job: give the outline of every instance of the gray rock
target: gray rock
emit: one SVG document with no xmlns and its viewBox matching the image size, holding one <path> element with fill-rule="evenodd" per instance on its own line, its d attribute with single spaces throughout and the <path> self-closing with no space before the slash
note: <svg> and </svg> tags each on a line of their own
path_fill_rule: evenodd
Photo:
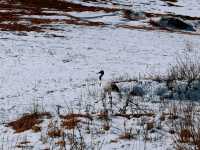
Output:
<svg viewBox="0 0 200 150">
<path fill-rule="evenodd" d="M 166 17 L 161 17 L 159 21 L 156 21 L 152 22 L 159 26 L 161 27 L 173 29 L 176 29 L 188 31 L 196 31 L 196 30 L 193 25 L 180 18 L 172 17 L 168 17 L 164 16 Z"/>
</svg>

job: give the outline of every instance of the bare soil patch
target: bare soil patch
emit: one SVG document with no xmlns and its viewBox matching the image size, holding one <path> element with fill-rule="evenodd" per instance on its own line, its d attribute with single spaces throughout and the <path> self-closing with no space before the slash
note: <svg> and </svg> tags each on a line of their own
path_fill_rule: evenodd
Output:
<svg viewBox="0 0 200 150">
<path fill-rule="evenodd" d="M 64 15 L 59 13 L 62 12 L 77 12 L 92 11 L 90 12 L 102 11 L 108 13 L 117 11 L 117 9 L 113 8 L 107 8 L 95 6 L 86 6 L 69 2 L 58 0 L 10 0 L 8 1 L 0 0 L 0 10 L 4 10 L 0 13 L 0 29 L 4 31 L 25 31 L 29 32 L 30 31 L 41 32 L 48 28 L 43 27 L 45 26 L 39 26 L 42 24 L 49 25 L 53 23 L 73 24 L 76 25 L 93 26 L 97 26 L 104 25 L 104 23 L 100 22 L 95 22 L 79 19 L 81 18 L 73 18 L 73 16 L 70 16 L 66 15 L 66 17 L 71 17 L 68 19 L 56 19 L 36 18 L 32 17 L 33 15 L 42 16 L 53 16 L 51 15 L 57 16 Z"/>
</svg>

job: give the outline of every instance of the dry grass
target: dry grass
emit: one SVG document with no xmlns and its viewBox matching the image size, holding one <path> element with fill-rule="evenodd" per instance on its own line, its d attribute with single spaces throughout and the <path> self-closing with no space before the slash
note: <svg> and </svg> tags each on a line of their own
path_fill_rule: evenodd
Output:
<svg viewBox="0 0 200 150">
<path fill-rule="evenodd" d="M 186 143 L 190 142 L 190 139 L 192 135 L 189 129 L 185 128 L 186 129 L 181 129 L 180 133 L 179 137 L 180 135 L 180 142 L 182 143 Z"/>
<path fill-rule="evenodd" d="M 40 132 L 41 131 L 41 127 L 37 125 L 34 125 L 32 128 L 33 132 Z"/>
<path fill-rule="evenodd" d="M 108 124 L 107 122 L 103 124 L 103 129 L 106 131 L 110 130 L 111 127 L 109 123 Z"/>
<path fill-rule="evenodd" d="M 40 123 L 42 122 L 42 118 L 45 117 L 51 117 L 51 114 L 47 112 L 42 112 L 44 113 L 37 113 L 27 114 L 16 120 L 8 123 L 7 126 L 12 128 L 15 130 L 15 134 L 16 133 L 24 132 L 24 131 L 32 129 L 35 125 Z"/>
<path fill-rule="evenodd" d="M 15 146 L 15 147 L 23 149 L 29 149 L 34 147 L 29 145 L 28 144 L 32 143 L 30 141 L 24 141 L 17 143 Z"/>
<path fill-rule="evenodd" d="M 63 136 L 63 132 L 59 129 L 55 128 L 55 129 L 48 131 L 47 135 L 52 138 L 62 137 Z"/>
<path fill-rule="evenodd" d="M 136 135 L 132 133 L 132 132 L 131 128 L 130 130 L 127 130 L 119 136 L 119 139 L 127 140 L 136 139 Z"/>
<path fill-rule="evenodd" d="M 119 113 L 114 114 L 114 116 L 116 116 L 123 117 L 128 119 L 135 118 L 139 118 L 144 116 L 149 117 L 154 117 L 155 115 L 156 114 L 152 112 L 148 112 L 146 113 L 136 113 L 132 114 L 134 113 L 129 114 Z"/>
<path fill-rule="evenodd" d="M 61 141 L 57 141 L 55 144 L 60 146 L 61 147 L 65 147 L 66 142 L 63 140 L 59 140 Z"/>
<path fill-rule="evenodd" d="M 168 119 L 174 120 L 178 119 L 178 115 L 171 113 L 170 114 L 168 117 Z"/>
<path fill-rule="evenodd" d="M 146 123 L 146 130 L 150 130 L 154 128 L 154 122 L 150 122 Z"/>
<path fill-rule="evenodd" d="M 32 142 L 29 141 L 21 141 L 23 142 L 19 142 L 19 144 L 28 144 Z"/>
<path fill-rule="evenodd" d="M 47 16 L 56 15 L 58 16 L 63 15 L 55 12 L 52 13 L 50 12 L 44 12 L 44 10 L 55 10 L 65 12 L 75 11 L 78 12 L 89 11 L 94 12 L 99 11 L 110 12 L 114 12 L 118 10 L 118 9 L 107 8 L 95 6 L 86 6 L 79 4 L 75 4 L 70 2 L 59 0 L 13 0 L 5 1 L 7 0 L 4 0 L 0 1 L 0 8 L 1 10 L 5 10 L 5 12 L 0 12 L 0 28 L 1 30 L 10 31 L 28 31 L 43 32 L 46 28 L 43 26 L 37 26 L 41 24 L 46 24 L 48 25 L 54 23 L 72 24 L 76 25 L 95 26 L 100 26 L 105 24 L 101 22 L 94 22 L 83 20 L 77 17 L 76 17 L 68 15 L 65 16 L 70 18 L 68 19 L 50 19 L 26 17 L 26 18 L 22 17 L 25 15 L 26 16 L 37 15 Z"/>
<path fill-rule="evenodd" d="M 75 117 L 71 117 L 73 118 L 67 119 L 62 120 L 61 126 L 65 128 L 66 129 L 75 129 L 73 128 L 77 127 L 78 124 L 81 120 Z"/>
<path fill-rule="evenodd" d="M 71 24 L 75 25 L 94 26 L 99 26 L 106 25 L 102 22 L 98 22 L 88 21 L 74 16 L 70 16 L 67 12 L 81 12 L 88 11 L 92 12 L 103 11 L 107 13 L 122 11 L 127 12 L 127 9 L 120 9 L 113 7 L 113 8 L 94 6 L 88 6 L 67 1 L 59 0 L 10 0 L 8 1 L 4 0 L 0 0 L 0 10 L 5 10 L 5 12 L 0 12 L 0 29 L 8 31 L 29 31 L 42 32 L 45 30 L 49 29 L 44 26 L 39 26 L 40 24 L 49 25 L 56 23 Z M 154 26 L 139 26 L 121 25 L 117 25 L 117 27 L 120 27 L 132 29 L 153 30 L 158 30 L 158 29 L 170 32 L 176 32 L 178 31 L 163 29 L 164 28 L 159 28 L 150 22 Z M 195 17 L 185 16 L 170 14 L 159 14 L 144 12 L 146 16 L 150 18 L 153 17 L 171 16 L 189 20 L 199 20 L 199 17 Z M 48 19 L 28 17 L 22 17 L 25 16 L 30 16 L 34 15 L 47 16 L 57 15 L 58 16 L 63 15 L 56 12 L 64 12 L 64 16 L 69 17 L 69 19 Z M 104 3 L 111 0 L 104 1 L 100 0 L 89 0 L 89 1 L 96 1 Z M 185 34 L 200 34 L 198 33 L 178 32 Z M 51 11 L 52 10 L 56 10 L 53 12 L 45 12 L 45 10 Z M 52 28 L 51 28 L 51 30 L 57 30 Z M 84 1 L 88 1 L 88 0 L 83 0 Z"/>
<path fill-rule="evenodd" d="M 108 111 L 103 111 L 97 114 L 97 118 L 101 120 L 109 120 Z"/>
<path fill-rule="evenodd" d="M 200 125 L 199 121 L 200 121 L 197 111 L 196 113 L 195 105 L 190 103 L 185 106 L 181 106 L 180 110 L 179 111 L 182 115 L 182 119 L 178 122 L 177 122 L 175 126 L 176 134 L 174 134 L 174 142 L 177 150 L 179 149 L 183 149 L 188 150 L 192 149 L 196 150 L 200 150 Z"/>
<path fill-rule="evenodd" d="M 88 114 L 79 114 L 71 113 L 69 114 L 68 114 L 64 116 L 61 115 L 60 117 L 63 119 L 61 123 L 61 126 L 65 128 L 66 129 L 75 129 L 73 128 L 77 127 L 78 123 L 81 122 L 81 119 L 78 118 L 85 118 L 91 120 L 93 120 L 92 116 Z"/>
<path fill-rule="evenodd" d="M 132 114 L 119 113 L 115 113 L 117 114 L 114 114 L 114 116 L 123 117 L 129 119 L 130 119 L 132 118 Z"/>
<path fill-rule="evenodd" d="M 15 4 L 20 4 L 21 7 L 23 7 L 31 9 L 35 11 L 36 12 L 40 13 L 44 8 L 53 9 L 54 9 L 67 12 L 68 11 L 76 11 L 80 12 L 85 11 L 100 11 L 111 12 L 116 11 L 116 9 L 100 7 L 90 6 L 84 6 L 80 4 L 76 4 L 65 1 L 59 0 L 26 0 L 10 0 Z"/>
<path fill-rule="evenodd" d="M 71 114 L 64 115 L 60 115 L 60 118 L 64 119 L 68 119 L 69 120 L 73 118 L 79 118 L 77 117 L 82 118 L 86 118 L 90 120 L 93 120 L 92 116 L 90 114 L 86 114 L 76 113 L 78 114 L 74 113 L 69 113 Z"/>
<path fill-rule="evenodd" d="M 171 66 L 171 68 L 169 70 L 168 77 L 169 79 L 178 80 L 183 80 L 192 81 L 199 78 L 200 70 L 200 65 L 199 61 L 197 61 L 198 59 L 194 60 L 196 59 L 190 57 L 189 55 L 185 54 L 185 56 L 181 57 L 177 57 L 176 64 Z"/>
<path fill-rule="evenodd" d="M 125 141 L 125 139 L 129 140 L 134 139 L 134 136 L 131 134 L 127 132 L 128 133 L 124 133 L 118 137 L 120 138 L 118 139 L 124 139 Z"/>
<path fill-rule="evenodd" d="M 139 118 L 143 116 L 152 117 L 156 116 L 155 115 L 155 113 L 154 113 L 148 112 L 150 113 L 140 113 L 132 114 L 132 117 L 137 118 Z"/>
<path fill-rule="evenodd" d="M 162 113 L 160 117 L 161 122 L 162 121 L 165 121 L 166 117 L 164 113 Z"/>
</svg>

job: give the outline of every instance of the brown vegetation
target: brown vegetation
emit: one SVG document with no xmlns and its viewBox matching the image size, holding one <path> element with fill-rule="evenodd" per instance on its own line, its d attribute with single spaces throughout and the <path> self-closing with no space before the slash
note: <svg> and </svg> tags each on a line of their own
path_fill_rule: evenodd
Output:
<svg viewBox="0 0 200 150">
<path fill-rule="evenodd" d="M 175 126 L 176 134 L 174 134 L 174 142 L 177 150 L 178 149 L 183 149 L 188 150 L 192 149 L 196 150 L 200 150 L 200 131 L 199 116 L 195 116 L 198 115 L 200 115 L 196 113 L 195 105 L 192 103 L 190 103 L 185 106 L 181 106 L 179 112 L 180 113 L 182 114 L 182 120 L 179 120 L 179 122 L 177 122 Z M 191 148 L 192 147 L 194 148 Z"/>
<path fill-rule="evenodd" d="M 44 8 L 53 9 L 54 9 L 67 12 L 70 11 L 79 11 L 77 12 L 86 11 L 99 11 L 112 12 L 116 10 L 116 9 L 107 8 L 101 7 L 88 6 L 84 6 L 80 4 L 77 4 L 65 1 L 57 0 L 24 0 L 10 0 L 11 2 L 15 4 L 19 4 L 21 7 L 25 7 L 31 9 L 33 10 L 31 11 L 36 11 L 37 9 L 37 12 L 41 12 Z"/>
<path fill-rule="evenodd" d="M 78 124 L 81 120 L 75 117 L 71 117 L 73 118 L 67 119 L 62 120 L 61 126 L 65 128 L 66 129 L 74 129 Z"/>
<path fill-rule="evenodd" d="M 28 145 L 32 142 L 28 141 L 21 141 L 23 142 L 18 142 L 16 145 L 17 148 L 26 149 L 33 148 L 33 146 Z"/>
<path fill-rule="evenodd" d="M 40 132 L 41 131 L 41 127 L 37 125 L 34 125 L 32 128 L 33 132 Z"/>
<path fill-rule="evenodd" d="M 67 1 L 59 0 L 11 0 L 5 1 L 7 0 L 0 0 L 0 10 L 5 10 L 0 13 L 0 30 L 9 31 L 28 31 L 42 32 L 49 29 L 44 26 L 38 26 L 42 24 L 47 25 L 52 25 L 52 23 L 56 23 L 69 24 L 85 26 L 99 26 L 106 25 L 105 23 L 96 21 L 91 21 L 70 15 L 68 12 L 83 12 L 88 11 L 92 12 L 103 11 L 106 13 L 121 11 L 126 12 L 130 10 L 124 9 L 120 9 L 113 7 L 113 8 L 94 6 L 88 6 Z M 174 30 L 171 30 L 158 27 L 150 21 L 151 26 L 140 26 L 120 25 L 116 25 L 116 27 L 120 27 L 132 29 L 153 30 L 159 30 L 163 31 L 174 32 Z M 199 17 L 194 17 L 178 15 L 170 14 L 163 14 L 146 12 L 144 13 L 147 18 L 156 17 L 170 16 L 175 17 L 179 17 L 186 20 L 199 20 Z M 44 16 L 48 17 L 53 15 L 60 16 L 60 15 L 65 16 L 70 18 L 68 19 L 60 19 L 34 18 L 33 14 L 34 15 Z M 111 1 L 109 0 L 105 1 L 99 0 L 82 0 L 88 2 L 88 1 L 106 3 Z M 183 34 L 195 34 L 199 35 L 199 33 L 193 32 L 189 32 L 175 31 Z M 55 30 L 52 27 L 51 30 Z M 173 0 L 168 0 L 171 1 Z"/>
<path fill-rule="evenodd" d="M 92 120 L 92 116 L 88 114 L 82 114 L 78 113 L 80 114 L 76 113 L 78 114 L 74 113 L 72 113 L 68 114 L 63 116 L 64 115 L 59 116 L 63 119 L 67 119 L 70 120 L 70 119 L 79 117 L 82 118 L 86 118 Z"/>
<path fill-rule="evenodd" d="M 60 146 L 61 147 L 65 147 L 65 143 L 67 143 L 63 140 L 59 140 L 61 141 L 57 141 L 55 144 Z"/>
<path fill-rule="evenodd" d="M 86 6 L 65 1 L 59 0 L 10 0 L 8 1 L 0 1 L 0 8 L 1 10 L 5 10 L 5 12 L 0 12 L 0 29 L 6 31 L 29 31 L 42 32 L 42 31 L 47 28 L 40 26 L 37 25 L 40 24 L 48 24 L 48 25 L 55 22 L 56 23 L 71 24 L 78 25 L 95 26 L 104 25 L 104 23 L 100 22 L 93 22 L 74 17 L 66 14 L 63 15 L 70 18 L 68 20 L 64 19 L 48 19 L 42 18 L 38 19 L 38 18 L 31 17 L 31 15 L 37 15 L 50 16 L 55 15 L 60 16 L 59 12 L 45 12 L 45 10 L 52 11 L 59 11 L 66 12 L 75 11 L 79 12 L 88 11 L 97 12 L 95 11 L 113 12 L 118 10 L 116 9 L 93 6 Z"/>
<path fill-rule="evenodd" d="M 118 113 L 114 114 L 114 116 L 118 116 L 127 118 L 128 119 L 135 118 L 139 118 L 143 116 L 152 117 L 156 116 L 154 115 L 156 114 L 150 112 L 148 113 L 138 113 L 130 114 Z"/>
<path fill-rule="evenodd" d="M 47 135 L 52 138 L 60 137 L 64 134 L 63 133 L 60 129 L 55 128 L 55 129 L 48 131 Z"/>
<path fill-rule="evenodd" d="M 6 125 L 9 127 L 13 128 L 15 131 L 15 133 L 25 132 L 24 131 L 34 128 L 32 127 L 42 122 L 42 118 L 46 116 L 47 117 L 51 117 L 51 114 L 47 112 L 43 112 L 45 113 L 37 113 L 27 114 L 23 116 L 15 121 L 10 122 Z"/>
<path fill-rule="evenodd" d="M 128 140 L 130 140 L 136 138 L 136 134 L 135 136 L 131 131 L 132 130 L 128 131 L 127 131 L 123 133 L 119 136 L 119 139 Z"/>
<path fill-rule="evenodd" d="M 108 112 L 107 111 L 103 111 L 97 114 L 98 119 L 103 120 L 108 120 L 109 119 L 108 114 Z"/>
<path fill-rule="evenodd" d="M 61 125 L 61 126 L 65 128 L 66 129 L 75 129 L 73 128 L 77 127 L 78 123 L 82 121 L 78 118 L 85 118 L 91 120 L 92 120 L 92 116 L 91 116 L 88 114 L 79 114 L 71 113 L 69 114 L 68 114 L 64 116 L 59 116 L 63 119 Z"/>
<path fill-rule="evenodd" d="M 154 122 L 149 122 L 147 123 L 146 124 L 146 129 L 149 130 L 153 129 L 154 127 Z"/>
<path fill-rule="evenodd" d="M 185 128 L 186 129 L 181 129 L 180 134 L 180 142 L 184 143 L 188 143 L 189 142 L 192 135 L 191 134 L 190 130 Z"/>
</svg>

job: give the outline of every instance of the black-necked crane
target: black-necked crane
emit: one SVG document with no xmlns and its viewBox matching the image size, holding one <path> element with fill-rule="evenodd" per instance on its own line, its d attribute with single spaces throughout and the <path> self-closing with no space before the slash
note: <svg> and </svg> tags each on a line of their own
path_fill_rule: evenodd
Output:
<svg viewBox="0 0 200 150">
<path fill-rule="evenodd" d="M 104 76 L 104 71 L 102 70 L 97 73 L 98 74 L 99 74 L 100 87 L 101 86 L 103 90 L 103 95 L 102 100 L 106 100 L 105 99 L 108 94 L 108 96 L 110 103 L 111 109 L 112 111 L 112 92 L 114 92 L 118 93 L 118 94 L 121 99 L 121 94 L 120 90 L 116 84 L 115 82 L 109 81 L 105 81 L 101 78 Z M 105 106 L 105 102 L 103 102 L 103 106 Z"/>
</svg>

